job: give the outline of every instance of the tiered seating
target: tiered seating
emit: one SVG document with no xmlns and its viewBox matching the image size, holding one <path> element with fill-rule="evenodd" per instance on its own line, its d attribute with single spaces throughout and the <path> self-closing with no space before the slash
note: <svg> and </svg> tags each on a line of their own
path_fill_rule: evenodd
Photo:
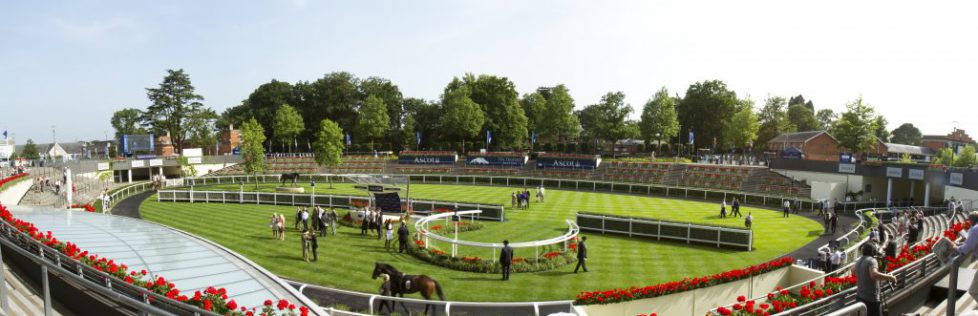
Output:
<svg viewBox="0 0 978 316">
<path fill-rule="evenodd" d="M 806 185 L 799 183 L 781 175 L 770 171 L 759 183 L 756 183 L 755 190 L 758 193 L 785 196 L 805 196 L 808 189 Z"/>
<path fill-rule="evenodd" d="M 739 191 L 750 173 L 749 169 L 745 168 L 726 166 L 691 165 L 686 168 L 680 181 L 680 185 L 684 186 Z"/>
<path fill-rule="evenodd" d="M 233 175 L 237 175 L 244 174 L 244 166 L 241 164 L 236 164 L 212 172 L 208 175 L 216 176 Z"/>
<path fill-rule="evenodd" d="M 611 162 L 603 175 L 603 180 L 616 181 L 651 183 L 662 183 L 664 178 L 669 171 L 670 164 L 646 162 Z"/>
<path fill-rule="evenodd" d="M 588 179 L 592 173 L 592 171 L 571 170 L 553 169 L 544 169 L 538 170 L 534 173 L 535 176 L 542 177 L 558 178 L 567 179 Z"/>
<path fill-rule="evenodd" d="M 414 166 L 406 166 L 402 165 L 397 167 L 397 172 L 404 174 L 448 174 L 453 172 L 453 167 L 449 166 L 442 165 L 424 166 L 426 165 Z"/>
<path fill-rule="evenodd" d="M 312 157 L 267 157 L 267 164 L 266 173 L 285 173 L 289 172 L 308 173 L 318 172 L 319 167 Z"/>
<path fill-rule="evenodd" d="M 388 160 L 387 158 L 382 156 L 362 155 L 350 155 L 346 156 L 343 156 L 343 163 L 333 169 L 335 173 L 363 173 L 372 174 L 383 173 Z"/>
<path fill-rule="evenodd" d="M 484 175 L 519 175 L 521 168 L 517 167 L 462 167 L 457 169 L 461 173 L 465 174 Z"/>
</svg>

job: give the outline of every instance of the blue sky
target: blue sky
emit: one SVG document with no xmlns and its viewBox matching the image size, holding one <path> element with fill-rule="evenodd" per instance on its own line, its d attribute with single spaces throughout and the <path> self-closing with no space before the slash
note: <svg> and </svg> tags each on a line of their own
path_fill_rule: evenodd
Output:
<svg viewBox="0 0 978 316">
<path fill-rule="evenodd" d="M 693 81 L 722 79 L 741 96 L 749 95 L 759 106 L 768 95 L 788 96 L 802 93 L 819 107 L 841 110 L 846 102 L 860 96 L 889 118 L 891 129 L 904 122 L 913 122 L 927 133 L 948 133 L 953 125 L 978 133 L 974 97 L 974 74 L 978 73 L 978 19 L 972 18 L 977 5 L 967 2 L 882 2 L 694 1 L 156 1 L 85 1 L 73 2 L 19 1 L 0 4 L 0 129 L 9 130 L 21 143 L 30 137 L 41 143 L 51 141 L 51 125 L 56 126 L 59 141 L 88 140 L 113 134 L 109 119 L 116 108 L 146 106 L 145 88 L 157 85 L 168 68 L 185 68 L 208 106 L 220 111 L 237 104 L 259 85 L 272 79 L 287 81 L 314 80 L 332 71 L 349 71 L 361 77 L 382 76 L 399 85 L 404 95 L 435 100 L 451 78 L 469 72 L 502 75 L 512 79 L 521 93 L 560 83 L 567 84 L 579 107 L 594 103 L 607 91 L 624 91 L 638 114 L 643 103 L 662 85 L 681 95 Z"/>
</svg>

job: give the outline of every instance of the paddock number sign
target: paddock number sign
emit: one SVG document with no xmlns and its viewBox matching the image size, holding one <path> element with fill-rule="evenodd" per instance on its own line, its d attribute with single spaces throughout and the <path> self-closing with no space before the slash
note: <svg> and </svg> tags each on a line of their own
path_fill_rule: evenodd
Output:
<svg viewBox="0 0 978 316">
<path fill-rule="evenodd" d="M 925 174 L 924 170 L 918 169 L 909 169 L 909 173 L 908 178 L 914 180 L 923 180 L 925 175 Z"/>
<path fill-rule="evenodd" d="M 903 169 L 901 168 L 891 167 L 887 167 L 887 177 L 900 178 L 904 177 L 903 176 Z"/>
<path fill-rule="evenodd" d="M 951 185 L 955 185 L 959 186 L 963 185 L 963 174 L 961 173 L 951 173 L 950 175 L 949 182 Z"/>
<path fill-rule="evenodd" d="M 856 165 L 854 164 L 844 163 L 840 163 L 839 166 L 839 173 L 844 173 L 855 174 L 856 172 Z"/>
</svg>

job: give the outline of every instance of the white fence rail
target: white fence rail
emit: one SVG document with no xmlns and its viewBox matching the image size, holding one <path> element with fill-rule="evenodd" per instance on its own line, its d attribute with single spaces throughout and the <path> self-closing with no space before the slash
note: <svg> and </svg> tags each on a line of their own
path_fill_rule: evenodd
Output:
<svg viewBox="0 0 978 316">
<path fill-rule="evenodd" d="M 372 205 L 371 197 L 363 196 L 316 194 L 318 195 L 272 192 L 220 191 L 173 190 L 162 190 L 157 193 L 157 201 L 162 202 L 218 203 L 261 204 L 297 206 L 311 206 L 316 205 L 335 208 L 345 208 Z M 473 203 L 462 203 L 445 201 L 413 200 L 409 202 L 413 211 L 431 211 L 441 208 L 454 210 L 465 209 L 481 209 L 483 213 L 470 215 L 472 219 L 503 221 L 505 217 L 504 207 L 500 205 Z"/>
<path fill-rule="evenodd" d="M 456 212 L 436 214 L 422 218 L 415 223 L 415 228 L 425 239 L 425 244 L 429 244 L 429 238 L 452 244 L 452 248 L 451 257 L 457 257 L 458 245 L 480 248 L 487 248 L 492 249 L 493 253 L 491 258 L 495 258 L 495 250 L 503 248 L 505 244 L 499 243 L 475 242 L 476 241 L 459 240 L 456 233 L 455 239 L 436 234 L 429 229 L 429 223 L 441 219 L 446 219 L 453 216 L 458 216 L 463 217 L 467 215 L 473 216 L 482 212 L 481 210 L 469 210 Z M 561 244 L 566 251 L 569 241 L 575 241 L 581 229 L 572 221 L 566 219 L 566 222 L 569 227 L 567 232 L 560 236 L 544 240 L 510 243 L 509 246 L 513 248 L 535 248 L 535 258 L 539 257 L 539 251 L 540 247 L 544 247 Z"/>
</svg>

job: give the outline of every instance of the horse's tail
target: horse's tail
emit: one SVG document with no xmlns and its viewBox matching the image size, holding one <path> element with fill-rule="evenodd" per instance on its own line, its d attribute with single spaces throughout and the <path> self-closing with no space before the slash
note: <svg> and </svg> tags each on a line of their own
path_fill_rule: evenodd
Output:
<svg viewBox="0 0 978 316">
<path fill-rule="evenodd" d="M 445 297 L 444 297 L 442 289 L 440 285 L 437 281 L 434 281 L 435 285 L 436 292 L 439 298 L 439 300 L 444 301 L 445 301 Z"/>
</svg>

